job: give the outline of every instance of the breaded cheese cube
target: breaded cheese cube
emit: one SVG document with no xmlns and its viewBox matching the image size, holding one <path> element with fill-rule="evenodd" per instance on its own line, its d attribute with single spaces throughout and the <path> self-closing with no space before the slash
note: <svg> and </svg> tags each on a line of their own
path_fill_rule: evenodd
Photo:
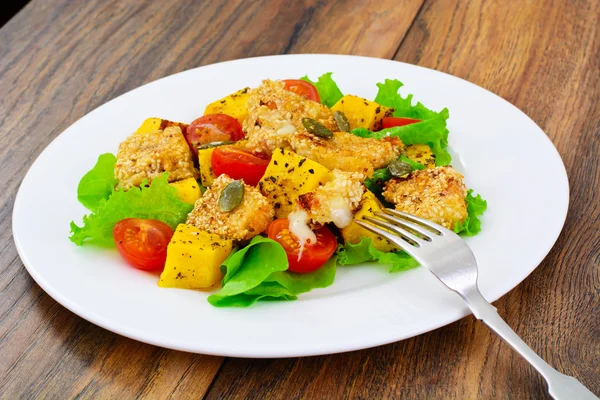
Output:
<svg viewBox="0 0 600 400">
<path fill-rule="evenodd" d="M 337 169 L 348 172 L 356 172 L 362 174 L 366 177 L 370 177 L 375 169 L 384 167 L 399 157 L 404 146 L 399 138 L 393 137 L 388 137 L 380 140 L 372 138 L 362 138 L 347 132 L 333 132 L 333 137 L 327 138 L 317 137 L 308 133 L 299 133 L 290 137 L 290 145 L 295 152 L 319 163 L 329 169 Z"/>
<path fill-rule="evenodd" d="M 406 178 L 393 178 L 387 182 L 383 194 L 384 198 L 395 205 L 397 210 L 412 214 L 435 222 L 449 229 L 453 228 L 456 222 L 465 220 L 468 215 L 466 201 L 467 189 L 463 182 L 463 176 L 450 166 L 415 171 Z"/>
<path fill-rule="evenodd" d="M 307 132 L 302 123 L 302 118 L 310 118 L 319 122 L 331 130 L 336 130 L 337 126 L 333 117 L 333 112 L 325 106 L 317 102 L 310 100 L 284 89 L 284 83 L 279 81 L 265 80 L 261 85 L 251 91 L 246 105 L 248 112 L 248 116 L 244 122 L 243 127 L 248 139 L 247 148 L 252 151 L 265 153 L 269 155 L 277 148 L 289 148 L 289 138 L 297 132 Z"/>
<path fill-rule="evenodd" d="M 221 193 L 226 186 L 235 180 L 224 174 L 215 179 L 211 187 L 207 189 L 203 196 L 198 199 L 188 217 L 186 224 L 195 226 L 204 231 L 219 235 L 225 238 L 235 240 L 248 240 L 266 230 L 273 219 L 275 213 L 272 205 L 260 192 L 257 188 L 244 184 L 244 193 L 242 201 L 235 209 L 229 212 L 221 210 L 218 203 Z"/>
<path fill-rule="evenodd" d="M 143 180 L 147 179 L 150 183 L 153 178 L 160 176 L 163 172 L 169 172 L 168 181 L 172 182 L 190 178 L 198 178 L 198 173 L 194 166 L 191 152 L 179 126 L 172 126 L 162 130 L 140 134 L 133 134 L 120 144 L 115 167 L 115 178 L 119 181 L 118 187 L 127 189 L 136 186 L 140 186 Z"/>
<path fill-rule="evenodd" d="M 358 208 L 365 189 L 362 183 L 365 177 L 358 173 L 333 170 L 331 181 L 311 192 L 299 196 L 299 205 L 300 209 L 307 212 L 309 221 L 314 224 L 319 224 L 321 225 L 332 222 L 339 228 L 344 228 L 350 225 L 353 219 L 353 214 Z"/>
</svg>

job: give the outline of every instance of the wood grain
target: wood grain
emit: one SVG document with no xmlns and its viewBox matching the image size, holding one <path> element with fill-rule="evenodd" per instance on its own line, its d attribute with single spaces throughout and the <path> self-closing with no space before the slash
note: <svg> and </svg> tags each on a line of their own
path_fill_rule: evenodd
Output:
<svg viewBox="0 0 600 400">
<path fill-rule="evenodd" d="M 188 354 L 163 349 L 129 340 L 88 323 L 57 304 L 34 283 L 18 258 L 11 234 L 11 213 L 18 185 L 36 156 L 64 129 L 94 108 L 127 91 L 155 79 L 201 65 L 231 59 L 270 54 L 319 52 L 355 54 L 388 58 L 393 56 L 422 4 L 422 0 L 338 1 L 178 1 L 34 0 L 0 30 L 0 166 L 3 172 L 0 176 L 0 299 L 0 398 L 131 398 L 200 397 L 205 396 L 223 358 Z"/>
<path fill-rule="evenodd" d="M 522 109 L 540 125 L 557 146 L 569 173 L 571 189 L 570 209 L 564 230 L 557 244 L 537 270 L 520 285 L 495 304 L 503 318 L 543 357 L 563 372 L 574 375 L 596 393 L 600 394 L 600 207 L 597 189 L 600 185 L 600 35 L 599 27 L 600 3 L 596 1 L 499 2 L 487 1 L 426 1 L 394 58 L 450 73 L 494 91 Z M 377 398 L 536 399 L 547 398 L 545 383 L 524 361 L 471 316 L 451 325 L 412 339 L 386 346 L 346 354 L 301 359 L 265 360 L 227 359 L 207 398 Z"/>
</svg>

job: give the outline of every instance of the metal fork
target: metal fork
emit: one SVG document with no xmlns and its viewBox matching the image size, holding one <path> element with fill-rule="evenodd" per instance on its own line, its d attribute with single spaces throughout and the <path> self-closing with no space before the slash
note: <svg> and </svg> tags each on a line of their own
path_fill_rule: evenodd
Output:
<svg viewBox="0 0 600 400">
<path fill-rule="evenodd" d="M 431 272 L 446 286 L 461 296 L 477 319 L 481 320 L 532 365 L 546 379 L 549 394 L 556 400 L 599 399 L 575 378 L 563 374 L 554 369 L 533 351 L 508 325 L 499 315 L 496 309 L 481 294 L 477 285 L 478 268 L 474 255 L 468 245 L 457 234 L 437 224 L 419 217 L 392 209 L 384 209 L 383 212 L 375 212 L 378 218 L 368 217 L 354 221 L 365 228 L 386 238 L 408 253 Z"/>
</svg>

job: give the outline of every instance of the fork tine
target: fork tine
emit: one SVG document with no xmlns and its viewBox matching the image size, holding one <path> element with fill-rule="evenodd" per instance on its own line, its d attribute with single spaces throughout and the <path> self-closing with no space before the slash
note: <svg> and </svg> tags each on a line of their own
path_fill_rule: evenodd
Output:
<svg viewBox="0 0 600 400">
<path fill-rule="evenodd" d="M 434 233 L 441 235 L 445 234 L 448 230 L 442 226 L 426 219 L 410 214 L 404 212 L 389 208 L 385 208 L 384 211 L 385 213 L 394 215 L 417 224 L 419 224 L 430 230 Z"/>
<path fill-rule="evenodd" d="M 420 225 L 407 221 L 408 220 L 398 218 L 384 211 L 385 212 L 375 212 L 375 215 L 385 220 L 401 226 L 401 227 L 419 235 L 421 235 L 428 241 L 432 240 L 432 236 L 437 235 L 437 232 L 434 232 Z"/>
<path fill-rule="evenodd" d="M 416 247 L 415 247 L 402 238 L 396 235 L 375 226 L 371 223 L 364 222 L 360 220 L 355 220 L 354 222 L 368 230 L 381 236 L 384 237 L 390 241 L 395 244 L 414 258 L 417 258 L 415 253 Z"/>
<path fill-rule="evenodd" d="M 366 215 L 363 219 L 375 225 L 382 227 L 399 235 L 405 240 L 416 247 L 420 247 L 425 244 L 423 239 L 415 235 L 410 231 L 399 226 L 382 220 L 367 216 Z"/>
</svg>

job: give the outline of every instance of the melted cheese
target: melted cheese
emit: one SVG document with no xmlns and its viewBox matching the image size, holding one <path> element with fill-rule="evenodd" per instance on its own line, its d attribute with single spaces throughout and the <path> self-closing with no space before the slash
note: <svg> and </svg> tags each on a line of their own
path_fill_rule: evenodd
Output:
<svg viewBox="0 0 600 400">
<path fill-rule="evenodd" d="M 339 197 L 335 197 L 329 202 L 330 208 L 330 217 L 332 221 L 338 228 L 342 229 L 350 225 L 353 219 L 353 216 L 349 205 L 343 198 Z"/>
<path fill-rule="evenodd" d="M 301 257 L 306 243 L 313 244 L 317 242 L 317 239 L 315 234 L 310 228 L 307 223 L 308 219 L 308 215 L 306 211 L 300 210 L 289 213 L 288 217 L 289 221 L 289 228 L 290 232 L 296 236 L 299 240 L 300 244 L 300 249 L 298 255 L 298 261 Z"/>
<path fill-rule="evenodd" d="M 279 135 L 289 135 L 294 134 L 297 130 L 295 126 L 290 122 L 286 121 L 277 129 L 276 134 Z"/>
</svg>

